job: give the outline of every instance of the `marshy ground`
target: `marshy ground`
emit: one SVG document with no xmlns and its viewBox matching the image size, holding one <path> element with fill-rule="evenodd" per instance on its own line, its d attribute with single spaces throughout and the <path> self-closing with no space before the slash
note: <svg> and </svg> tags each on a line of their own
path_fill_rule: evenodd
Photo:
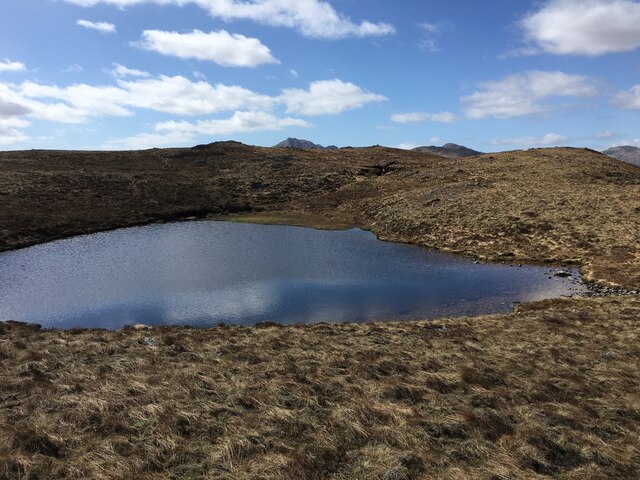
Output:
<svg viewBox="0 0 640 480">
<path fill-rule="evenodd" d="M 640 474 L 640 299 L 633 295 L 594 299 L 565 299 L 522 305 L 510 314 L 436 321 L 355 325 L 224 327 L 201 330 L 184 328 L 54 331 L 13 323 L 0 323 L 0 478 L 141 478 L 303 478 L 360 479 L 467 478 L 638 478 Z M 6 250 L 76 234 L 150 222 L 207 216 L 330 227 L 358 225 L 388 240 L 409 242 L 492 260 L 578 262 L 588 278 L 632 290 L 640 288 L 640 169 L 583 149 L 551 149 L 511 152 L 454 160 L 413 152 L 378 148 L 315 152 L 257 148 L 227 143 L 194 148 L 137 152 L 7 152 L 0 154 L 0 248 Z"/>
</svg>

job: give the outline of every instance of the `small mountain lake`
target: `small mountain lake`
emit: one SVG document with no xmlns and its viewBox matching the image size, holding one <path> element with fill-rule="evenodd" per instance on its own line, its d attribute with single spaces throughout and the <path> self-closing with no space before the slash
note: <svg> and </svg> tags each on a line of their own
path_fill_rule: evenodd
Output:
<svg viewBox="0 0 640 480">
<path fill-rule="evenodd" d="M 213 326 L 219 323 L 245 325 L 266 321 L 282 323 L 351 322 L 421 319 L 449 316 L 474 315 L 509 311 L 515 303 L 578 294 L 585 290 L 575 269 L 570 278 L 555 277 L 551 267 L 476 263 L 466 258 L 431 251 L 415 246 L 379 241 L 372 233 L 360 230 L 326 231 L 297 227 L 202 221 L 152 225 L 76 237 L 0 254 L 0 319 L 34 322 L 50 328 L 95 327 L 114 329 L 128 324 Z"/>
</svg>

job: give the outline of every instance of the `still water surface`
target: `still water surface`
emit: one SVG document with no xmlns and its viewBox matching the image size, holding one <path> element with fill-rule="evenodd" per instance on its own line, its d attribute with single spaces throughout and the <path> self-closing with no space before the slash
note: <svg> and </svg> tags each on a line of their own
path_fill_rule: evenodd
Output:
<svg viewBox="0 0 640 480">
<path fill-rule="evenodd" d="M 130 324 L 211 326 L 220 323 L 245 325 L 263 321 L 297 323 L 417 319 L 510 311 L 514 303 L 580 293 L 585 288 L 576 281 L 579 272 L 573 271 L 573 279 L 554 277 L 550 267 L 477 264 L 465 258 L 429 251 L 419 247 L 378 241 L 372 233 L 356 229 L 344 231 L 323 231 L 304 228 L 205 221 L 146 226 L 77 237 L 0 254 L 0 319 L 26 321 L 57 328 L 86 327 L 118 328 Z"/>
</svg>

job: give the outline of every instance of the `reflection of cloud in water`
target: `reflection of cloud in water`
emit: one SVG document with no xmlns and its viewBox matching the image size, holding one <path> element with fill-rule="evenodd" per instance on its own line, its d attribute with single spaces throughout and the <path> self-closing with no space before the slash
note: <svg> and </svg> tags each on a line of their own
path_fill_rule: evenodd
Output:
<svg viewBox="0 0 640 480">
<path fill-rule="evenodd" d="M 172 323 L 181 324 L 188 323 L 193 319 L 205 319 L 210 323 L 224 322 L 229 323 L 241 323 L 243 318 L 260 316 L 267 312 L 272 311 L 277 295 L 275 295 L 274 288 L 264 283 L 245 284 L 239 288 L 218 290 L 211 292 L 204 292 L 184 293 L 165 298 L 163 305 L 164 310 L 163 323 Z"/>
<path fill-rule="evenodd" d="M 268 320 L 282 323 L 351 321 L 430 318 L 443 315 L 469 315 L 509 310 L 512 303 L 568 295 L 585 288 L 574 286 L 570 280 L 553 277 L 548 267 L 512 267 L 508 265 L 484 264 L 475 265 L 468 259 L 425 250 L 414 246 L 380 242 L 370 233 L 357 230 L 341 231 L 321 231 L 291 227 L 236 224 L 221 222 L 195 222 L 149 226 L 80 237 L 17 251 L 0 254 L 0 317 L 66 327 L 78 325 L 113 328 L 132 323 L 207 325 L 221 322 L 247 324 Z"/>
</svg>

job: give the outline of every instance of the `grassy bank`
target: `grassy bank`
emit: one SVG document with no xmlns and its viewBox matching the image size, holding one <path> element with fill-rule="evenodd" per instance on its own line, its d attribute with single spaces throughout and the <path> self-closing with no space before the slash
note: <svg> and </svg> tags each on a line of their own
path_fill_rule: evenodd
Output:
<svg viewBox="0 0 640 480">
<path fill-rule="evenodd" d="M 523 306 L 514 314 L 424 322 L 357 325 L 226 327 L 202 330 L 180 328 L 132 329 L 121 331 L 44 331 L 18 324 L 0 324 L 0 356 L 4 365 L 0 378 L 0 478 L 195 479 L 288 478 L 292 479 L 529 478 L 638 478 L 640 474 L 640 300 L 615 299 L 547 301 Z"/>
</svg>

